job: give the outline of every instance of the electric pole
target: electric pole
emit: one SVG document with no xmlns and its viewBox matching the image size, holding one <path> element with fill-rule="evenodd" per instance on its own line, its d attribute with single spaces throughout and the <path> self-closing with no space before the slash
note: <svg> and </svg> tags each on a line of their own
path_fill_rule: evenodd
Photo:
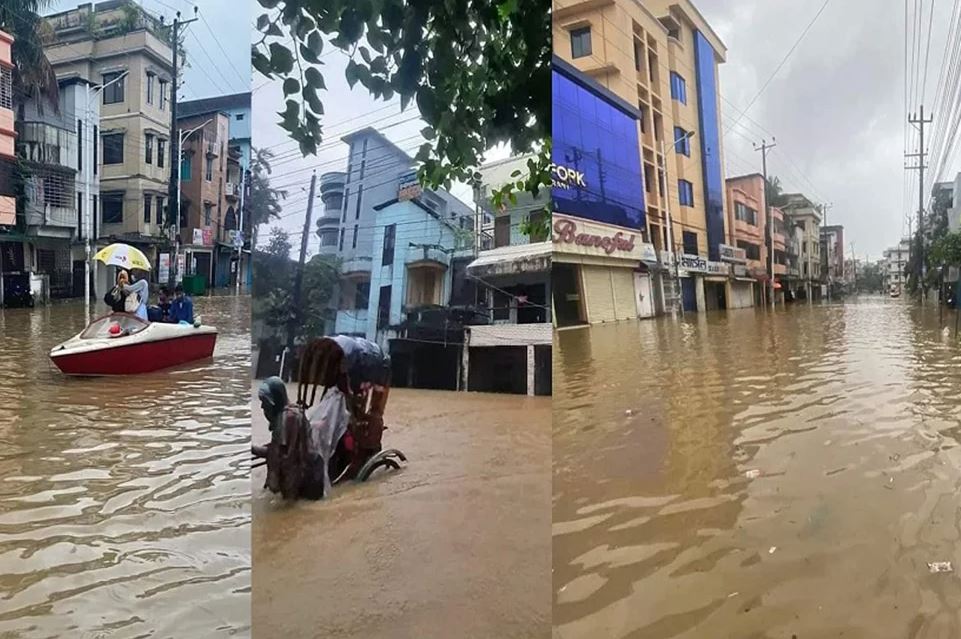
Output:
<svg viewBox="0 0 961 639">
<path fill-rule="evenodd" d="M 831 267 L 832 263 L 831 256 L 831 250 L 833 234 L 829 232 L 825 232 L 825 261 L 825 271 L 824 276 L 827 283 L 827 300 L 830 304 L 831 296 Z M 831 203 L 826 203 L 822 205 L 823 213 L 823 221 L 825 229 L 828 225 L 827 223 L 828 217 L 828 210 L 834 205 Z"/>
<path fill-rule="evenodd" d="M 311 231 L 311 219 L 315 196 L 316 178 L 316 171 L 314 171 L 311 178 L 307 208 L 303 231 L 301 238 L 301 244 L 298 264 L 295 274 L 292 308 L 288 322 L 286 356 L 284 360 L 287 364 L 285 373 L 281 372 L 285 381 L 290 381 L 291 363 L 293 356 L 295 333 L 302 317 L 301 298 L 301 291 L 308 241 Z"/>
<path fill-rule="evenodd" d="M 913 114 L 908 118 L 908 122 L 918 126 L 919 134 L 919 152 L 914 154 L 906 154 L 906 157 L 918 157 L 918 166 L 906 168 L 919 171 L 919 198 L 918 221 L 918 246 L 919 254 L 916 267 L 916 273 L 921 293 L 922 303 L 925 296 L 925 290 L 923 281 L 924 275 L 924 174 L 926 154 L 924 136 L 925 125 L 933 121 L 932 117 L 925 118 L 923 106 L 921 104 L 919 114 L 916 118 Z"/>
<path fill-rule="evenodd" d="M 771 213 L 768 198 L 768 181 L 766 160 L 767 150 L 776 147 L 776 140 L 772 136 L 772 143 L 768 144 L 763 139 L 760 145 L 754 144 L 754 149 L 762 152 L 762 167 L 764 183 L 764 207 L 765 223 L 766 231 L 765 236 L 768 252 L 768 291 L 771 309 L 774 309 L 775 305 L 774 294 L 774 260 L 773 233 Z"/>
<path fill-rule="evenodd" d="M 171 288 L 176 284 L 179 273 L 179 259 L 181 239 L 180 235 L 179 220 L 176 225 L 172 224 L 173 212 L 179 209 L 179 201 L 180 195 L 179 186 L 181 157 L 180 138 L 177 126 L 177 109 L 179 85 L 180 62 L 179 57 L 180 31 L 182 27 L 198 20 L 197 16 L 186 21 L 180 19 L 181 14 L 177 10 L 172 27 L 172 74 L 170 102 L 171 106 L 170 135 L 170 173 L 167 210 L 168 224 L 172 227 L 175 238 L 175 251 L 168 275 L 168 284 Z M 195 5 L 194 10 L 196 16 L 198 10 Z"/>
</svg>

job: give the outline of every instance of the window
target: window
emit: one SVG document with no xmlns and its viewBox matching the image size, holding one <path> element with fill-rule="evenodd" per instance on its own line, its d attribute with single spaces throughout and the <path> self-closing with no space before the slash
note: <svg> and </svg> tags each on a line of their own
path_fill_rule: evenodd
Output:
<svg viewBox="0 0 961 639">
<path fill-rule="evenodd" d="M 634 38 L 633 42 L 634 62 L 636 71 L 640 72 L 642 68 L 641 62 L 643 53 L 643 44 L 638 40 Z"/>
<path fill-rule="evenodd" d="M 394 259 L 394 254 L 396 230 L 396 224 L 385 226 L 384 236 L 384 240 L 382 256 L 382 265 L 389 265 L 393 263 Z"/>
<path fill-rule="evenodd" d="M 145 134 L 145 160 L 148 165 L 152 164 L 153 158 L 153 147 L 154 135 L 150 134 Z"/>
<path fill-rule="evenodd" d="M 93 171 L 94 175 L 97 175 L 98 169 L 98 153 L 99 145 L 98 128 L 95 124 L 93 127 L 92 145 L 93 147 Z"/>
<path fill-rule="evenodd" d="M 382 328 L 388 325 L 390 320 L 390 314 L 392 287 L 389 285 L 380 287 L 380 293 L 378 307 L 377 327 Z"/>
<path fill-rule="evenodd" d="M 693 186 L 688 180 L 678 180 L 679 201 L 681 206 L 694 206 Z"/>
<path fill-rule="evenodd" d="M 496 217 L 494 223 L 495 227 L 494 232 L 494 246 L 497 248 L 510 245 L 511 215 L 501 215 Z"/>
<path fill-rule="evenodd" d="M 147 104 L 154 104 L 154 91 L 155 75 L 149 72 L 146 74 L 147 80 Z"/>
<path fill-rule="evenodd" d="M 238 121 L 240 121 L 244 119 L 244 115 L 243 113 L 239 113 L 235 115 L 235 119 Z"/>
<path fill-rule="evenodd" d="M 747 206 L 741 202 L 735 202 L 735 219 L 738 220 L 743 221 L 753 226 L 757 226 L 757 214 L 755 210 Z"/>
<path fill-rule="evenodd" d="M 750 260 L 760 260 L 760 249 L 759 245 L 738 240 L 737 244 L 738 248 L 744 249 L 745 251 L 746 258 Z"/>
<path fill-rule="evenodd" d="M 83 231 L 83 206 L 84 200 L 82 192 L 78 191 L 77 194 L 77 211 L 78 215 L 77 234 L 77 239 L 83 239 L 84 234 Z"/>
<path fill-rule="evenodd" d="M 350 191 L 349 186 L 345 191 L 343 203 L 342 219 L 342 223 L 346 223 L 347 204 L 349 200 L 350 195 Z"/>
<path fill-rule="evenodd" d="M 671 98 L 685 104 L 687 103 L 686 90 L 686 82 L 684 78 L 675 72 L 672 71 L 670 75 L 671 89 Z"/>
<path fill-rule="evenodd" d="M 165 207 L 165 201 L 159 194 L 156 198 L 156 222 L 159 224 L 164 224 L 167 217 Z"/>
<path fill-rule="evenodd" d="M 590 27 L 586 27 L 570 31 L 572 54 L 572 58 L 577 58 L 591 55 L 592 51 L 591 44 L 591 31 Z"/>
<path fill-rule="evenodd" d="M 164 168 L 164 164 L 165 148 L 166 140 L 158 138 L 157 143 L 157 167 Z"/>
<path fill-rule="evenodd" d="M 683 253 L 693 255 L 699 255 L 697 232 L 683 231 L 682 234 L 682 239 Z"/>
<path fill-rule="evenodd" d="M 363 185 L 361 185 L 358 190 L 355 208 L 355 219 L 359 220 L 360 216 L 361 204 L 363 193 Z"/>
<path fill-rule="evenodd" d="M 181 200 L 180 205 L 179 220 L 179 224 L 180 228 L 184 228 L 188 226 L 188 221 L 190 213 L 190 202 Z"/>
<path fill-rule="evenodd" d="M 212 222 L 212 209 L 213 205 L 209 203 L 204 203 L 204 226 L 211 226 Z"/>
<path fill-rule="evenodd" d="M 686 156 L 690 157 L 690 139 L 687 131 L 680 127 L 674 127 L 674 136 L 675 148 L 677 152 Z"/>
<path fill-rule="evenodd" d="M 102 74 L 102 83 L 105 87 L 103 90 L 103 105 L 121 103 L 124 101 L 124 90 L 125 78 L 116 79 L 121 76 L 121 72 Z M 109 82 L 114 82 L 108 86 L 106 86 Z"/>
<path fill-rule="evenodd" d="M 92 228 L 91 238 L 96 238 L 98 235 L 98 219 L 97 215 L 98 211 L 98 196 L 94 195 L 91 198 L 91 215 L 93 230 Z"/>
<path fill-rule="evenodd" d="M 181 163 L 180 179 L 184 182 L 188 182 L 191 180 L 192 166 L 192 157 L 189 153 L 182 158 Z"/>
<path fill-rule="evenodd" d="M 345 229 L 341 228 L 340 232 L 339 245 L 338 249 L 339 251 L 343 251 L 343 247 L 345 234 Z"/>
<path fill-rule="evenodd" d="M 359 230 L 359 226 L 355 224 L 353 231 L 352 249 L 356 249 L 357 247 L 358 238 Z"/>
<path fill-rule="evenodd" d="M 77 121 L 77 127 L 78 145 L 77 143 L 78 154 L 77 158 L 78 162 L 78 172 L 83 172 L 83 122 L 80 118 Z"/>
<path fill-rule="evenodd" d="M 365 309 L 369 307 L 370 281 L 358 282 L 355 289 L 354 302 L 354 309 Z"/>
<path fill-rule="evenodd" d="M 160 98 L 160 110 L 166 110 L 167 106 L 168 97 L 167 92 L 167 82 L 163 80 L 159 80 Z"/>
<path fill-rule="evenodd" d="M 530 234 L 530 243 L 541 242 L 548 240 L 548 230 L 545 224 L 545 213 L 542 209 L 531 213 L 528 217 L 528 222 L 532 227 L 532 231 Z"/>
<path fill-rule="evenodd" d="M 326 199 L 325 204 L 325 208 L 329 211 L 339 211 L 343 209 L 343 195 L 340 193 L 331 193 Z"/>
<path fill-rule="evenodd" d="M 105 165 L 114 164 L 122 164 L 124 160 L 124 133 L 105 134 L 102 138 L 103 150 L 103 162 Z"/>
<path fill-rule="evenodd" d="M 151 204 L 152 196 L 147 193 L 144 197 L 144 222 L 147 224 L 151 223 Z"/>
<path fill-rule="evenodd" d="M 101 194 L 102 224 L 121 224 L 123 221 L 123 192 L 109 192 Z"/>
<path fill-rule="evenodd" d="M 13 109 L 12 73 L 12 69 L 3 66 L 0 70 L 0 108 Z"/>
<path fill-rule="evenodd" d="M 212 181 L 213 163 L 213 158 L 209 157 L 205 158 L 206 162 L 205 171 L 205 181 Z"/>
</svg>

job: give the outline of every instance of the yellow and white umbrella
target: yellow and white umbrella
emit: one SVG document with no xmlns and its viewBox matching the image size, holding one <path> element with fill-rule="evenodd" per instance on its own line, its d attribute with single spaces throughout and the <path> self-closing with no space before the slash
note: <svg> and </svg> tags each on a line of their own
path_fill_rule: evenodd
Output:
<svg viewBox="0 0 961 639">
<path fill-rule="evenodd" d="M 149 261 L 142 251 L 129 245 L 121 243 L 114 243 L 102 249 L 94 256 L 96 260 L 100 261 L 108 266 L 114 266 L 129 270 L 140 270 L 147 271 L 152 269 Z"/>
</svg>

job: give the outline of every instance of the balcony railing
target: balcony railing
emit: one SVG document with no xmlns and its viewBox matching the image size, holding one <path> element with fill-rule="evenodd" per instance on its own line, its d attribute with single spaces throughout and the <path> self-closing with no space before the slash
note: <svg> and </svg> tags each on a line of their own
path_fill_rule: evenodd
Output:
<svg viewBox="0 0 961 639">
<path fill-rule="evenodd" d="M 346 260 L 342 263 L 341 272 L 346 275 L 358 273 L 370 273 L 372 266 L 372 258 L 369 256 L 357 256 Z"/>
<path fill-rule="evenodd" d="M 450 266 L 450 254 L 444 250 L 434 247 L 410 246 L 407 252 L 405 263 L 409 265 L 421 264 L 426 265 L 438 265 L 444 267 Z"/>
</svg>

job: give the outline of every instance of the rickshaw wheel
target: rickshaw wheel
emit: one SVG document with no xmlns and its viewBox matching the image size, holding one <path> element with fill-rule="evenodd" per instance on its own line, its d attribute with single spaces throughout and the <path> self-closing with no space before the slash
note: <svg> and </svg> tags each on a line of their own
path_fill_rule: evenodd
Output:
<svg viewBox="0 0 961 639">
<path fill-rule="evenodd" d="M 376 469 L 383 467 L 387 467 L 398 471 L 401 467 L 399 462 L 406 462 L 407 458 L 402 452 L 396 449 L 388 449 L 378 453 L 370 458 L 363 466 L 358 473 L 356 479 L 361 482 L 365 482 Z"/>
</svg>

